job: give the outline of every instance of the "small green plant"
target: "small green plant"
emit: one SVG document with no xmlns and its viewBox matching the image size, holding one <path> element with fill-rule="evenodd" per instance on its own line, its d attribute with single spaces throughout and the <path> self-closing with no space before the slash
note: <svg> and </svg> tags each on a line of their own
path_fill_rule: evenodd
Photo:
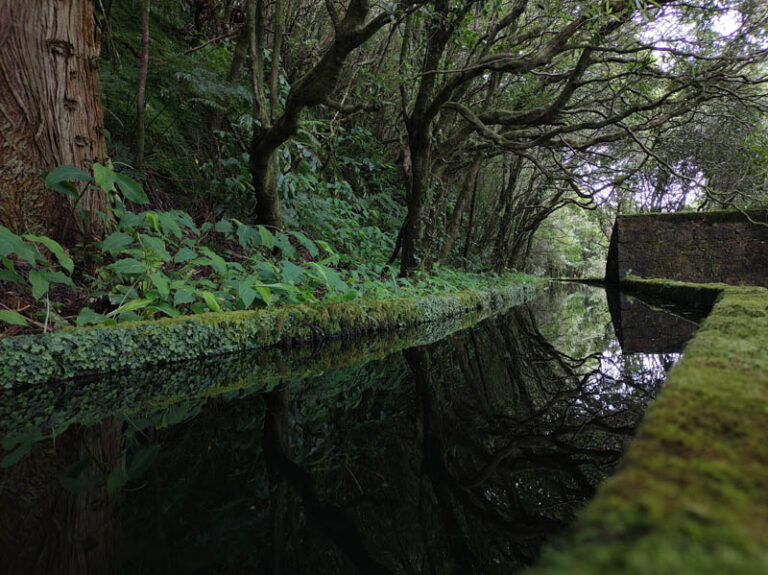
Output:
<svg viewBox="0 0 768 575">
<path fill-rule="evenodd" d="M 0 281 L 12 286 L 16 294 L 17 310 L 10 307 L 8 303 L 0 304 L 0 322 L 7 324 L 21 326 L 29 326 L 31 321 L 47 332 L 51 316 L 56 311 L 52 308 L 49 292 L 53 284 L 62 284 L 76 291 L 75 285 L 71 278 L 74 267 L 74 262 L 61 245 L 51 238 L 27 234 L 19 236 L 0 225 Z M 22 312 L 30 306 L 21 306 L 24 297 L 30 295 L 36 301 L 44 301 L 46 309 L 42 325 L 29 316 L 25 316 Z"/>
</svg>

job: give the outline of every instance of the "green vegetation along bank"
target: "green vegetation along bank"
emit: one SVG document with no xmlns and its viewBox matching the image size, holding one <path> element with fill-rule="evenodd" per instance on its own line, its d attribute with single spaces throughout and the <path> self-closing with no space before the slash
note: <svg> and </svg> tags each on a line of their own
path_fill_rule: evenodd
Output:
<svg viewBox="0 0 768 575">
<path fill-rule="evenodd" d="M 541 285 L 541 281 L 531 277 L 521 277 L 519 282 L 481 290 L 469 290 L 411 298 L 392 298 L 381 300 L 327 301 L 312 305 L 301 304 L 259 310 L 212 313 L 151 321 L 126 322 L 115 325 L 78 328 L 43 334 L 7 337 L 0 340 L 0 353 L 4 359 L 0 372 L 4 388 L 63 380 L 237 352 L 279 344 L 346 337 L 393 330 L 482 310 L 495 311 L 520 302 Z"/>
<path fill-rule="evenodd" d="M 544 552 L 542 560 L 530 574 L 677 574 L 768 573 L 768 444 L 765 440 L 768 418 L 768 290 L 760 287 L 731 287 L 720 284 L 711 286 L 630 278 L 622 283 L 627 288 L 656 295 L 669 292 L 679 297 L 687 292 L 692 300 L 703 291 L 720 291 L 713 309 L 687 347 L 681 363 L 673 369 L 662 393 L 650 410 L 618 473 L 601 487 L 595 500 L 587 507 L 574 530 Z"/>
</svg>

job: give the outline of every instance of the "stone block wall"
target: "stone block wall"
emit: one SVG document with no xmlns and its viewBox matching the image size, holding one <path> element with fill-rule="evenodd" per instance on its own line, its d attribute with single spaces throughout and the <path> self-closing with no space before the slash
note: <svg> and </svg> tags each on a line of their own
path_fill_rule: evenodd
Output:
<svg viewBox="0 0 768 575">
<path fill-rule="evenodd" d="M 644 278 L 660 278 L 699 283 L 721 282 L 734 285 L 768 285 L 768 212 L 760 211 L 749 212 L 749 218 L 737 211 L 687 212 L 672 214 L 649 214 L 618 217 L 613 231 L 606 270 L 606 282 L 615 283 L 628 275 Z M 751 223 L 750 219 L 761 223 Z"/>
</svg>

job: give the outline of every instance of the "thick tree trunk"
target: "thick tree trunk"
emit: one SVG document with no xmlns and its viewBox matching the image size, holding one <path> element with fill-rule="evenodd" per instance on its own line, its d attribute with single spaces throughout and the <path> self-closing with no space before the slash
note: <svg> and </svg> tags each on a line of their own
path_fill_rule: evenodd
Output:
<svg viewBox="0 0 768 575">
<path fill-rule="evenodd" d="M 496 273 L 500 274 L 505 270 L 508 259 L 509 238 L 515 216 L 516 216 L 513 202 L 513 198 L 522 166 L 522 162 L 520 157 L 516 156 L 510 167 L 509 179 L 503 196 L 501 208 L 501 219 L 492 257 Z"/>
<path fill-rule="evenodd" d="M 419 262 L 419 245 L 421 236 L 424 206 L 424 199 L 427 193 L 430 169 L 430 159 L 429 136 L 424 142 L 420 136 L 429 131 L 428 127 L 425 131 L 417 130 L 415 136 L 410 139 L 410 147 L 412 166 L 412 175 L 407 197 L 407 216 L 403 227 L 401 264 L 400 275 L 406 277 L 416 268 Z"/>
<path fill-rule="evenodd" d="M 250 167 L 255 189 L 256 204 L 255 209 L 256 221 L 264 225 L 280 228 L 282 224 L 279 198 L 277 186 L 277 151 L 273 149 L 270 153 L 257 155 L 251 158 Z"/>
<path fill-rule="evenodd" d="M 73 165 L 89 172 L 94 162 L 106 162 L 103 114 L 99 90 L 98 73 L 99 44 L 91 0 L 0 0 L 0 223 L 18 230 L 42 232 L 67 242 L 76 238 L 61 238 L 67 225 L 65 197 L 45 188 L 39 172 L 63 165 Z M 95 212 L 104 209 L 105 199 L 102 194 L 89 191 L 78 205 L 90 211 L 81 231 L 89 236 L 101 233 L 101 222 Z M 69 225 L 70 231 L 78 227 Z"/>
</svg>

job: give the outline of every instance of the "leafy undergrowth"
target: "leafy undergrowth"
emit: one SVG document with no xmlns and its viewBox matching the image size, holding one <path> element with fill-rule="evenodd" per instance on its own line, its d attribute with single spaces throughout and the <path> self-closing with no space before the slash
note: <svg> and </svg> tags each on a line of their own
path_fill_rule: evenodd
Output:
<svg viewBox="0 0 768 575">
<path fill-rule="evenodd" d="M 290 304 L 418 296 L 437 292 L 452 293 L 471 288 L 483 290 L 527 280 L 523 275 L 474 274 L 439 267 L 410 279 L 398 278 L 395 269 L 382 263 L 370 263 L 339 252 L 325 242 L 300 231 L 278 231 L 229 219 L 197 225 L 187 213 L 178 210 L 133 212 L 125 208 L 124 199 L 138 205 L 148 202 L 138 183 L 113 171 L 109 166 L 97 166 L 93 176 L 70 167 L 59 168 L 47 176 L 46 184 L 65 193 L 75 194 L 69 179 L 90 182 L 113 197 L 111 231 L 101 242 L 81 245 L 70 253 L 51 238 L 15 234 L 0 225 L 0 336 L 49 331 L 73 325 L 115 324 L 121 322 L 215 312 L 265 308 Z"/>
<path fill-rule="evenodd" d="M 765 439 L 768 420 L 768 290 L 761 288 L 724 288 L 724 293 L 686 350 L 683 361 L 673 370 L 661 396 L 649 411 L 638 438 L 630 448 L 620 472 L 602 487 L 595 501 L 587 507 L 575 531 L 545 553 L 542 562 L 531 573 L 711 574 L 768 572 L 768 444 Z M 681 283 L 669 287 L 683 289 Z"/>
</svg>

